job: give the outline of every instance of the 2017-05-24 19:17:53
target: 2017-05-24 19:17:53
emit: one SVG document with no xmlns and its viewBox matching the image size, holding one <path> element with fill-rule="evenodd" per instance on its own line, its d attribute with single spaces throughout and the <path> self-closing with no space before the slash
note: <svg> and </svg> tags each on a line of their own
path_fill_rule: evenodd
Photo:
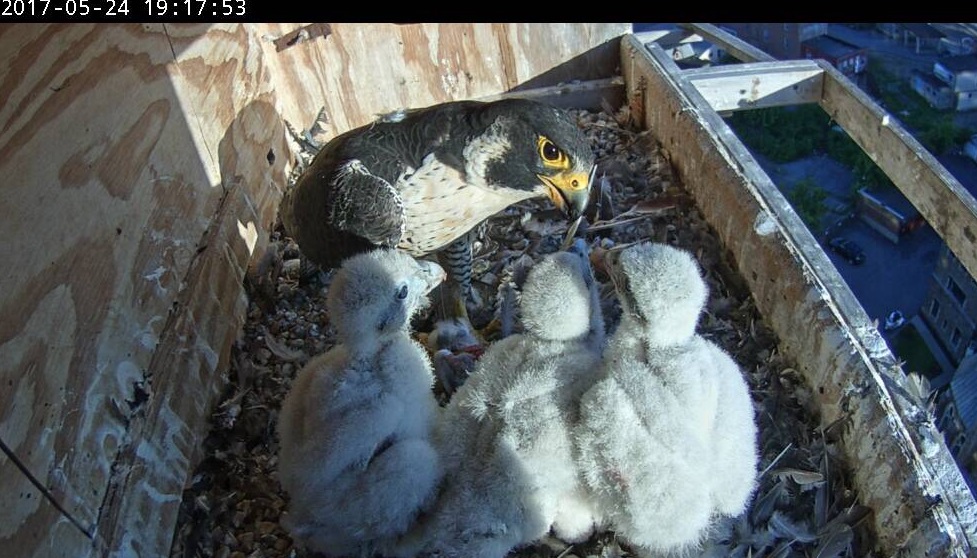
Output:
<svg viewBox="0 0 977 558">
<path fill-rule="evenodd" d="M 247 0 L 143 0 L 134 6 L 135 11 L 139 12 L 139 6 L 145 5 L 146 14 L 134 14 L 130 11 L 129 0 L 0 0 L 0 18 L 43 17 L 47 16 L 60 17 L 90 17 L 103 18 L 124 17 L 132 15 L 146 15 L 152 17 L 178 17 L 234 16 L 239 17 L 247 14 Z"/>
<path fill-rule="evenodd" d="M 247 0 L 144 0 L 149 16 L 183 15 L 188 16 L 242 16 L 246 14 Z"/>
</svg>

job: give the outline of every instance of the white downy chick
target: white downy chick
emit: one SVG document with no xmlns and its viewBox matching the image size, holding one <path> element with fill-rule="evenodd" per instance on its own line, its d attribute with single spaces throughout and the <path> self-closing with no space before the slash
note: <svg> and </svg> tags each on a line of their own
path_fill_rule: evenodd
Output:
<svg viewBox="0 0 977 558">
<path fill-rule="evenodd" d="M 605 350 L 601 379 L 581 398 L 580 421 L 575 430 L 579 466 L 600 514 L 623 538 L 647 551 L 666 553 L 690 551 L 701 542 L 714 518 L 742 514 L 753 494 L 757 473 L 757 432 L 749 389 L 740 368 L 723 350 L 694 331 L 708 293 L 696 262 L 687 252 L 661 244 L 645 243 L 611 254 L 608 267 L 622 306 L 622 320 Z"/>
<path fill-rule="evenodd" d="M 395 555 L 479 558 L 503 558 L 511 549 L 546 536 L 552 525 L 562 537 L 579 539 L 588 537 L 594 525 L 573 459 L 572 424 L 576 421 L 579 396 L 595 380 L 605 333 L 596 288 L 586 255 L 562 252 L 546 257 L 530 270 L 521 298 L 524 333 L 512 335 L 490 346 L 465 384 L 457 391 L 438 421 L 437 437 L 446 472 L 438 502 L 401 543 Z"/>
<path fill-rule="evenodd" d="M 428 302 L 427 293 L 446 276 L 441 266 L 427 261 L 418 261 L 399 251 L 382 249 L 348 258 L 337 273 L 328 292 L 327 309 L 338 334 L 338 345 L 313 359 L 298 373 L 281 409 L 278 429 L 280 438 L 279 479 L 291 498 L 285 524 L 298 544 L 329 556 L 368 556 L 384 541 L 403 533 L 433 498 L 442 473 L 439 457 L 430 440 L 438 407 L 432 391 L 433 381 L 431 362 L 424 348 L 409 336 L 409 319 Z"/>
</svg>

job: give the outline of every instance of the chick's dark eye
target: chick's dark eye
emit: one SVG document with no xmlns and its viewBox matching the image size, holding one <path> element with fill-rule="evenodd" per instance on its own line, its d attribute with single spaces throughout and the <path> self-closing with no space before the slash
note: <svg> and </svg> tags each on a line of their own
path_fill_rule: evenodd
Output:
<svg viewBox="0 0 977 558">
<path fill-rule="evenodd" d="M 402 300 L 406 298 L 408 293 L 408 286 L 406 285 L 402 285 L 397 292 L 397 298 Z"/>
<path fill-rule="evenodd" d="M 545 160 L 550 161 L 557 161 L 560 156 L 560 150 L 551 142 L 547 141 L 543 143 L 541 151 L 543 156 Z"/>
</svg>

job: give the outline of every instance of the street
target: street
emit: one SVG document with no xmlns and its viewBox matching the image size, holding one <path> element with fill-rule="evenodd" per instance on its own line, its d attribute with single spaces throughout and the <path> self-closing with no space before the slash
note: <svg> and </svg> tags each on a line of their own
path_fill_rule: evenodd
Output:
<svg viewBox="0 0 977 558">
<path fill-rule="evenodd" d="M 841 223 L 831 227 L 827 235 L 822 231 L 812 231 L 869 316 L 883 324 L 886 315 L 893 310 L 900 310 L 908 317 L 916 313 L 924 302 L 929 285 L 930 275 L 935 266 L 942 240 L 931 228 L 925 227 L 903 238 L 898 244 L 891 242 L 858 218 L 844 219 L 835 216 L 825 219 L 829 222 Z M 824 155 L 816 155 L 786 164 L 772 164 L 761 156 L 753 154 L 773 181 L 783 191 L 795 183 L 806 178 L 810 179 L 829 194 L 828 205 L 839 203 L 847 196 L 853 177 L 849 169 Z M 859 265 L 854 265 L 846 261 L 827 247 L 827 239 L 839 235 L 849 238 L 862 247 L 865 253 L 865 262 Z"/>
<path fill-rule="evenodd" d="M 853 266 L 830 251 L 826 250 L 844 278 L 871 318 L 877 318 L 882 322 L 889 311 L 899 309 L 908 317 L 918 312 L 925 299 L 942 241 L 933 229 L 926 227 L 903 237 L 899 244 L 893 244 L 860 220 L 854 219 L 844 224 L 836 233 L 849 237 L 863 247 L 866 253 L 866 262 L 860 266 Z M 869 56 L 883 61 L 887 69 L 902 79 L 908 80 L 912 69 L 930 72 L 938 55 L 933 52 L 915 53 L 912 49 L 873 30 L 855 30 L 842 25 L 831 25 L 831 33 L 851 43 L 869 49 Z M 937 155 L 936 159 L 973 195 L 977 195 L 977 163 L 955 152 Z M 977 111 L 954 114 L 956 125 L 970 127 L 977 130 Z"/>
</svg>

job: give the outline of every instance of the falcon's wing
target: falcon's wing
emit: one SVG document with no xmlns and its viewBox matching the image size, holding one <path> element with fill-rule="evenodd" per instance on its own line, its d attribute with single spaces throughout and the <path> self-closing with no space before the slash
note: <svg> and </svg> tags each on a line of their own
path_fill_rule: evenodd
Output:
<svg viewBox="0 0 977 558">
<path fill-rule="evenodd" d="M 373 174 L 358 160 L 354 159 L 342 165 L 338 170 L 333 180 L 333 191 L 328 212 L 328 219 L 331 226 L 339 230 L 362 238 L 375 245 L 393 247 L 399 243 L 405 229 L 403 203 L 400 194 L 387 180 Z"/>
</svg>

